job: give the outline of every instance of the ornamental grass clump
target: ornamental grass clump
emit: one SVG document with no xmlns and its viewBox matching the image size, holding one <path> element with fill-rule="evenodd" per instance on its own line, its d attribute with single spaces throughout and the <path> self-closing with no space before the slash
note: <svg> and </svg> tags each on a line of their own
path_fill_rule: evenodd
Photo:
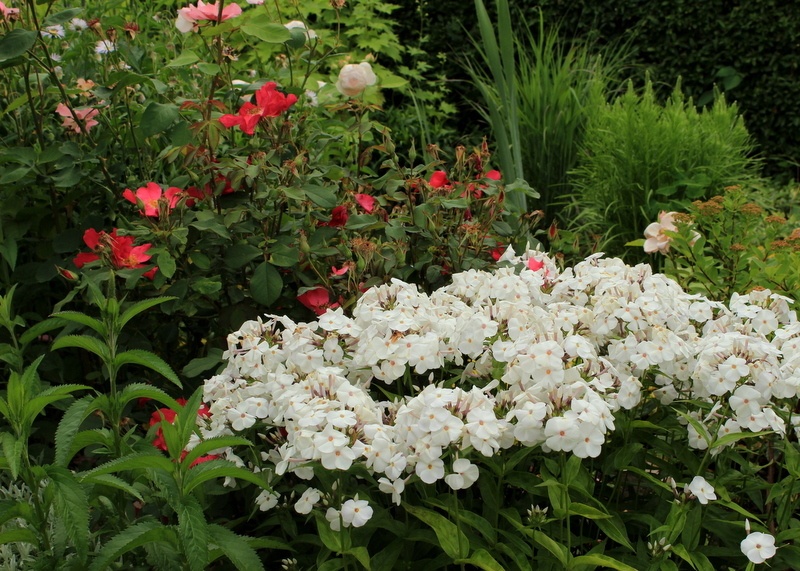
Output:
<svg viewBox="0 0 800 571">
<path fill-rule="evenodd" d="M 784 438 L 798 420 L 794 412 L 800 385 L 800 326 L 785 297 L 763 290 L 733 297 L 728 305 L 684 292 L 676 282 L 644 265 L 628 266 L 619 260 L 594 256 L 561 273 L 547 256 L 530 250 L 519 257 L 509 248 L 496 271 L 471 270 L 454 275 L 452 283 L 427 295 L 400 280 L 365 291 L 348 317 L 341 308 L 327 310 L 315 322 L 301 323 L 276 315 L 246 323 L 229 337 L 225 371 L 205 381 L 204 396 L 211 412 L 200 428 L 204 435 L 250 434 L 259 449 L 256 455 L 227 450 L 226 457 L 268 475 L 273 489 L 254 498 L 259 509 L 311 514 L 322 537 L 354 527 L 376 528 L 407 513 L 439 531 L 472 528 L 455 546 L 439 537 L 444 562 L 488 557 L 503 568 L 529 568 L 519 562 L 536 554 L 537 561 L 614 562 L 614 569 L 642 569 L 673 556 L 706 563 L 712 555 L 730 564 L 742 563 L 743 514 L 757 519 L 765 505 L 737 488 L 748 475 L 748 462 L 782 449 L 787 456 L 798 453 Z M 486 531 L 481 522 L 502 532 L 504 539 L 490 549 L 475 531 Z M 374 541 L 373 531 L 353 538 L 370 552 L 383 550 L 389 540 Z M 701 518 L 700 505 L 725 522 L 718 530 Z M 399 543 L 410 541 L 408 527 L 389 526 Z M 733 452 L 745 464 L 728 473 Z M 652 548 L 646 553 L 631 546 L 650 540 Z M 747 441 L 763 443 L 743 452 L 741 443 Z M 520 542 L 507 536 L 520 532 L 528 539 Z M 435 510 L 444 510 L 457 526 Z"/>
<path fill-rule="evenodd" d="M 736 105 L 728 103 L 719 95 L 711 108 L 699 112 L 682 94 L 679 82 L 670 97 L 663 105 L 657 100 L 649 79 L 643 91 L 638 93 L 630 83 L 627 92 L 611 102 L 596 109 L 587 123 L 580 160 L 572 173 L 574 212 L 585 230 L 602 236 L 600 250 L 622 256 L 625 244 L 638 238 L 660 210 L 679 210 L 691 201 L 708 198 L 716 189 L 754 179 L 756 162 L 751 158 L 752 142 Z M 633 251 L 627 251 L 624 258 L 632 260 L 638 258 Z"/>
</svg>

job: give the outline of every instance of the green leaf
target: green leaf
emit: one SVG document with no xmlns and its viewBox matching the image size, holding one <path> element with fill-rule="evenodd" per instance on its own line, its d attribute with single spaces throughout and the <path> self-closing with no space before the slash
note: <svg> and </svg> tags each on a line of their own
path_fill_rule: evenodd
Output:
<svg viewBox="0 0 800 571">
<path fill-rule="evenodd" d="M 39 547 L 39 541 L 37 535 L 32 530 L 25 528 L 19 528 L 0 532 L 0 545 L 5 544 L 22 542 L 31 544 L 37 548 Z"/>
<path fill-rule="evenodd" d="M 56 350 L 64 348 L 82 348 L 98 356 L 104 363 L 108 363 L 111 359 L 107 346 L 101 340 L 94 337 L 90 337 L 85 335 L 67 335 L 56 339 L 52 346 L 52 350 Z"/>
<path fill-rule="evenodd" d="M 332 209 L 338 205 L 338 199 L 336 194 L 332 188 L 315 185 L 307 185 L 302 188 L 308 198 L 314 203 L 323 208 Z"/>
<path fill-rule="evenodd" d="M 577 556 L 572 561 L 572 566 L 583 565 L 590 565 L 599 566 L 603 568 L 614 569 L 620 571 L 637 571 L 636 568 L 630 566 L 610 556 L 602 554 L 589 554 L 587 555 Z"/>
<path fill-rule="evenodd" d="M 37 339 L 43 334 L 65 326 L 66 324 L 61 318 L 48 318 L 28 328 L 19 338 L 19 342 L 22 346 L 26 346 Z"/>
<path fill-rule="evenodd" d="M 349 548 L 343 553 L 350 555 L 357 559 L 367 571 L 371 571 L 370 563 L 370 559 L 368 551 L 366 547 L 360 546 Z"/>
<path fill-rule="evenodd" d="M 25 451 L 25 441 L 16 438 L 9 432 L 3 432 L 1 436 L 2 442 L 3 454 L 6 460 L 13 479 L 16 480 L 19 476 L 21 465 Z"/>
<path fill-rule="evenodd" d="M 183 387 L 177 376 L 168 364 L 160 357 L 148 351 L 136 349 L 132 349 L 118 354 L 114 360 L 115 367 L 121 367 L 127 364 L 136 364 L 150 369 L 160 374 L 168 380 L 180 387 Z"/>
<path fill-rule="evenodd" d="M 241 32 L 246 35 L 254 37 L 264 42 L 271 43 L 283 43 L 291 40 L 291 34 L 289 30 L 282 25 L 273 22 L 272 19 L 265 15 L 259 14 L 258 16 L 250 18 L 247 23 L 240 27 Z"/>
<path fill-rule="evenodd" d="M 192 64 L 196 62 L 200 59 L 198 55 L 192 50 L 184 50 L 182 53 L 167 64 L 166 63 L 166 67 L 181 67 Z"/>
<path fill-rule="evenodd" d="M 151 399 L 174 410 L 179 410 L 181 405 L 164 391 L 154 386 L 143 383 L 131 383 L 124 388 L 118 395 L 118 402 L 123 405 L 133 400 L 142 398 Z"/>
<path fill-rule="evenodd" d="M 246 538 L 237 535 L 225 527 L 215 524 L 209 524 L 208 529 L 211 544 L 216 545 L 235 566 L 239 571 L 251 571 L 264 570 L 264 567 L 258 555 Z M 266 545 L 265 547 L 272 549 L 291 549 L 287 546 L 278 547 L 279 542 L 273 542 L 277 545 Z M 255 544 L 258 540 L 253 541 Z"/>
<path fill-rule="evenodd" d="M 81 8 L 70 8 L 51 15 L 44 20 L 44 25 L 49 26 L 51 25 L 62 24 L 78 16 L 84 10 Z"/>
<path fill-rule="evenodd" d="M 203 387 L 201 384 L 193 393 L 185 404 L 181 409 L 175 409 L 178 414 L 173 423 L 176 429 L 180 444 L 180 451 L 185 450 L 192 436 L 197 430 L 197 417 L 198 411 L 202 403 L 203 393 Z"/>
<path fill-rule="evenodd" d="M 91 395 L 87 395 L 71 404 L 60 420 L 55 436 L 55 451 L 54 464 L 58 466 L 67 467 L 72 457 L 71 450 L 73 442 L 81 425 L 91 412 L 97 409 L 98 399 Z"/>
<path fill-rule="evenodd" d="M 208 545 L 209 537 L 208 526 L 201 505 L 194 496 L 189 495 L 179 499 L 177 513 L 179 525 L 179 535 L 184 553 L 192 571 L 203 571 L 208 563 Z"/>
<path fill-rule="evenodd" d="M 125 492 L 143 502 L 145 501 L 139 490 L 134 487 L 124 480 L 116 476 L 109 474 L 103 474 L 85 478 L 81 481 L 84 484 L 108 486 Z"/>
<path fill-rule="evenodd" d="M 79 473 L 78 476 L 80 480 L 102 474 L 107 474 L 131 470 L 159 469 L 171 474 L 175 469 L 175 464 L 155 449 L 151 451 L 134 453 L 110 461 L 102 465 L 87 472 Z"/>
<path fill-rule="evenodd" d="M 179 298 L 172 296 L 162 296 L 143 300 L 133 304 L 123 312 L 119 320 L 119 329 L 123 328 L 130 320 L 148 309 L 167 302 L 172 301 Z"/>
<path fill-rule="evenodd" d="M 595 523 L 600 529 L 607 536 L 612 540 L 634 552 L 635 551 L 629 540 L 625 526 L 621 518 L 617 515 L 613 515 L 610 519 L 596 519 Z"/>
<path fill-rule="evenodd" d="M 569 510 L 570 514 L 578 515 L 593 520 L 612 518 L 611 515 L 588 505 L 576 502 L 571 502 L 569 505 Z"/>
<path fill-rule="evenodd" d="M 471 564 L 486 571 L 505 571 L 505 568 L 484 549 L 478 549 L 468 558 L 454 561 L 457 564 Z"/>
<path fill-rule="evenodd" d="M 173 277 L 177 268 L 175 260 L 170 253 L 166 251 L 161 251 L 156 258 L 156 262 L 159 272 L 165 276 L 163 277 L 169 278 Z"/>
<path fill-rule="evenodd" d="M 268 307 L 272 305 L 280 296 L 283 286 L 283 282 L 280 274 L 273 265 L 265 262 L 256 267 L 251 278 L 249 289 L 252 299 L 261 305 Z"/>
<path fill-rule="evenodd" d="M 328 521 L 322 514 L 315 510 L 312 513 L 315 517 L 317 528 L 317 532 L 324 546 L 331 551 L 338 554 L 341 554 L 343 550 L 342 541 L 343 535 L 332 530 Z"/>
<path fill-rule="evenodd" d="M 34 418 L 40 414 L 47 405 L 71 397 L 71 393 L 80 390 L 85 390 L 91 388 L 85 385 L 59 385 L 48 389 L 42 392 L 36 397 L 28 401 L 23 408 L 23 422 L 32 424 Z"/>
<path fill-rule="evenodd" d="M 103 571 L 124 554 L 149 543 L 160 542 L 177 549 L 175 532 L 167 526 L 152 520 L 147 520 L 128 527 L 105 543 L 87 571 Z"/>
<path fill-rule="evenodd" d="M 53 487 L 53 504 L 56 514 L 63 522 L 67 535 L 74 545 L 78 556 L 82 562 L 87 559 L 88 553 L 88 542 L 90 533 L 89 526 L 89 506 L 84 490 L 79 482 L 67 468 L 51 465 L 43 467 L 50 479 L 49 487 Z"/>
<path fill-rule="evenodd" d="M 299 255 L 298 250 L 279 245 L 271 251 L 269 260 L 274 266 L 285 267 L 295 267 L 299 262 Z"/>
<path fill-rule="evenodd" d="M 199 443 L 190 451 L 184 457 L 183 462 L 188 466 L 198 458 L 218 449 L 223 449 L 228 447 L 241 446 L 252 446 L 253 442 L 245 438 L 234 436 L 219 436 L 206 439 Z"/>
<path fill-rule="evenodd" d="M 218 365 L 223 362 L 222 356 L 223 352 L 222 349 L 216 348 L 210 348 L 208 356 L 192 359 L 182 370 L 182 376 L 190 378 L 196 377 Z"/>
<path fill-rule="evenodd" d="M 441 515 L 434 511 L 419 507 L 412 506 L 404 503 L 403 505 L 407 512 L 424 522 L 433 529 L 437 537 L 439 544 L 448 556 L 455 560 L 464 558 L 468 556 L 470 547 L 468 538 L 456 525 Z"/>
<path fill-rule="evenodd" d="M 239 467 L 228 461 L 219 459 L 221 460 L 213 460 L 199 464 L 188 470 L 184 481 L 183 490 L 184 494 L 188 494 L 198 486 L 213 479 L 229 477 L 250 482 L 264 489 L 270 489 L 264 479 L 251 471 L 247 469 Z"/>
<path fill-rule="evenodd" d="M 179 112 L 177 106 L 173 104 L 163 104 L 151 101 L 142 114 L 140 125 L 142 132 L 145 137 L 150 137 L 166 130 L 179 118 Z"/>
<path fill-rule="evenodd" d="M 0 40 L 0 62 L 6 61 L 22 55 L 34 45 L 38 35 L 36 31 L 17 28 L 6 34 Z"/>
<path fill-rule="evenodd" d="M 563 567 L 567 568 L 570 558 L 569 550 L 564 545 L 557 542 L 544 533 L 538 530 L 532 530 L 532 539 L 541 547 L 548 551 L 556 557 Z"/>
<path fill-rule="evenodd" d="M 232 269 L 240 269 L 250 262 L 264 255 L 264 253 L 262 249 L 247 243 L 235 244 L 227 248 L 223 257 L 225 265 Z"/>
</svg>

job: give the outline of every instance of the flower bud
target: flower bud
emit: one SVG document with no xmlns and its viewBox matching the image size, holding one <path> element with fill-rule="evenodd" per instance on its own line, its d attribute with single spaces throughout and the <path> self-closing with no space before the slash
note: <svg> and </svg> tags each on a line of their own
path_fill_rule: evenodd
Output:
<svg viewBox="0 0 800 571">
<path fill-rule="evenodd" d="M 339 92 L 350 97 L 355 97 L 364 91 L 367 86 L 375 85 L 377 78 L 368 62 L 362 62 L 359 64 L 347 64 L 341 69 L 336 86 Z"/>
</svg>

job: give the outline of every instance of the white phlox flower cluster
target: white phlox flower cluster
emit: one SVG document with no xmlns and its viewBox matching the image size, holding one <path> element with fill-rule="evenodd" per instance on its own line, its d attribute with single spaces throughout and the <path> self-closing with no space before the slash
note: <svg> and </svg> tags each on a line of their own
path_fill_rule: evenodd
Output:
<svg viewBox="0 0 800 571">
<path fill-rule="evenodd" d="M 702 450 L 727 433 L 770 430 L 783 434 L 792 414 L 783 401 L 797 396 L 800 385 L 800 326 L 786 299 L 764 290 L 734 296 L 729 306 L 684 292 L 675 282 L 643 265 L 633 267 L 598 254 L 560 273 L 552 261 L 540 252 L 528 251 L 519 256 L 509 249 L 501 260 L 506 264 L 493 272 L 472 270 L 454 275 L 451 284 L 428 295 L 399 280 L 366 291 L 348 317 L 341 308 L 329 310 L 313 323 L 297 323 L 280 315 L 248 322 L 228 337 L 227 369 L 205 382 L 205 398 L 211 413 L 201 430 L 206 437 L 255 429 L 267 445 L 261 455 L 274 474 L 313 479 L 313 465 L 346 472 L 357 462 L 377 478 L 379 489 L 399 504 L 407 483 L 415 478 L 429 485 L 442 480 L 454 490 L 468 488 L 478 479 L 480 459 L 520 445 L 584 457 L 598 457 L 620 410 L 634 411 L 650 400 L 667 406 L 678 399 L 703 405 L 687 412 L 698 422 L 686 423 L 688 445 Z M 362 525 L 371 510 L 365 500 L 348 500 L 360 503 L 329 509 L 331 525 Z M 295 509 L 306 514 L 319 499 L 317 490 L 300 499 Z M 702 501 L 714 494 L 696 482 L 687 489 Z M 279 500 L 267 491 L 257 501 L 266 510 Z"/>
</svg>

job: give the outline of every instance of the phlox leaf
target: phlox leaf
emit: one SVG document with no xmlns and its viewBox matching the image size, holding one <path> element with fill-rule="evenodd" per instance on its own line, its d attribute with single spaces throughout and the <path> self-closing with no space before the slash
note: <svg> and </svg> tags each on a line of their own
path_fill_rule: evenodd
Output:
<svg viewBox="0 0 800 571">
<path fill-rule="evenodd" d="M 505 571 L 504 565 L 502 565 L 484 549 L 479 549 L 472 553 L 470 557 L 465 559 L 456 560 L 455 563 L 460 564 L 468 563 L 486 571 Z"/>
<path fill-rule="evenodd" d="M 614 558 L 604 554 L 589 554 L 587 555 L 577 556 L 572 561 L 573 565 L 589 565 L 598 566 L 602 568 L 613 569 L 620 571 L 636 571 L 636 569 Z"/>
<path fill-rule="evenodd" d="M 456 525 L 443 516 L 434 511 L 419 507 L 414 506 L 407 504 L 403 504 L 406 511 L 422 521 L 433 529 L 437 537 L 439 544 L 445 553 L 454 560 L 458 559 L 462 559 L 468 556 L 470 547 L 468 538 Z"/>
</svg>

